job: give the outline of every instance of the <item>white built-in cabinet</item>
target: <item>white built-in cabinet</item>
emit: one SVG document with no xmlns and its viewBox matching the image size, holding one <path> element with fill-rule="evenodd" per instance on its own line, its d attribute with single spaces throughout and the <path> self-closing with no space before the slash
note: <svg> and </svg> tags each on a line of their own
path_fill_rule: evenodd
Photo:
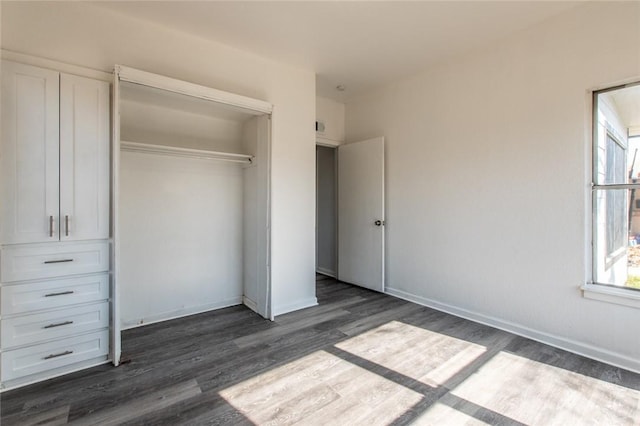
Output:
<svg viewBox="0 0 640 426">
<path fill-rule="evenodd" d="M 270 280 L 270 144 L 272 105 L 266 102 L 122 66 L 115 67 L 112 97 L 107 82 L 13 62 L 2 61 L 2 137 L 0 149 L 0 389 L 9 389 L 109 361 L 119 365 L 122 329 L 243 303 L 262 317 L 272 318 Z"/>
<path fill-rule="evenodd" d="M 0 306 L 1 379 L 3 389 L 48 378 L 81 368 L 107 361 L 109 351 L 110 183 L 110 84 L 105 82 L 8 61 L 2 61 L 2 139 L 0 146 Z"/>
</svg>

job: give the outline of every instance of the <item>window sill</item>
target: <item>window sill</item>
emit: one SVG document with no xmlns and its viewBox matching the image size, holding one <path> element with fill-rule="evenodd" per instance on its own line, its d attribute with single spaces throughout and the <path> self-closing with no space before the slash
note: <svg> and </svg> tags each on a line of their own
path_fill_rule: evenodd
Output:
<svg viewBox="0 0 640 426">
<path fill-rule="evenodd" d="M 631 289 L 609 287 L 607 286 L 595 284 L 586 284 L 581 287 L 583 293 L 583 297 L 590 299 L 631 307 L 640 308 L 640 291 L 631 290 Z"/>
</svg>

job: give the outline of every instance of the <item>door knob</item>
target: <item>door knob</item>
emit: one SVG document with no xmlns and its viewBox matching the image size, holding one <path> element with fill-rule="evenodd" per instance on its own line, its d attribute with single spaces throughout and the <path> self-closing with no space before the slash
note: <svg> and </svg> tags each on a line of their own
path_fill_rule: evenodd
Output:
<svg viewBox="0 0 640 426">
<path fill-rule="evenodd" d="M 377 226 L 379 226 L 383 225 L 383 221 L 379 220 L 377 220 L 373 223 Z"/>
</svg>

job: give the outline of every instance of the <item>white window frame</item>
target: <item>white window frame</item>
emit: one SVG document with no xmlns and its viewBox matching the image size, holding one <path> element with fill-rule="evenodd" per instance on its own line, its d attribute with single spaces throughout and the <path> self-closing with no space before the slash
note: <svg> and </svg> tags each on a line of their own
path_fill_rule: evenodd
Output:
<svg viewBox="0 0 640 426">
<path fill-rule="evenodd" d="M 640 189 L 640 183 L 597 183 L 598 161 L 598 133 L 599 115 L 598 95 L 627 87 L 639 85 L 640 81 L 622 85 L 592 91 L 592 125 L 590 174 L 591 178 L 591 204 L 592 208 L 591 215 L 591 280 L 580 288 L 585 298 L 607 302 L 626 306 L 640 308 L 640 290 L 596 282 L 598 262 L 597 257 L 600 253 L 598 245 L 598 210 L 597 199 L 598 191 L 607 190 L 623 189 L 627 190 L 634 189 Z M 615 141 L 620 144 L 621 140 L 617 134 L 606 128 L 606 133 L 612 136 Z"/>
</svg>

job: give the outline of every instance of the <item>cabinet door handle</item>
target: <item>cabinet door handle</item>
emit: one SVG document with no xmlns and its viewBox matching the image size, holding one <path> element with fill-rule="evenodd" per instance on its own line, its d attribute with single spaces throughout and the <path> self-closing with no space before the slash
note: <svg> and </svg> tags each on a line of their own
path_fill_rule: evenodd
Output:
<svg viewBox="0 0 640 426">
<path fill-rule="evenodd" d="M 66 291 L 54 293 L 45 294 L 44 297 L 51 297 L 65 295 L 72 294 L 75 292 L 70 290 L 71 291 Z"/>
<path fill-rule="evenodd" d="M 61 356 L 68 355 L 73 353 L 73 351 L 71 351 L 67 350 L 67 351 L 61 353 L 55 354 L 51 354 L 47 356 L 46 356 L 42 359 L 46 360 L 59 357 Z"/>
<path fill-rule="evenodd" d="M 53 237 L 54 227 L 54 217 L 55 216 L 51 215 L 49 217 L 49 237 Z"/>
<path fill-rule="evenodd" d="M 69 237 L 69 215 L 65 215 L 65 236 Z"/>
<path fill-rule="evenodd" d="M 47 325 L 42 328 L 46 329 L 53 328 L 61 326 L 73 324 L 73 321 L 66 321 L 59 323 L 55 323 Z"/>
<path fill-rule="evenodd" d="M 75 259 L 63 259 L 59 260 L 56 260 L 44 261 L 44 264 L 49 264 L 62 263 L 71 262 Z"/>
</svg>

